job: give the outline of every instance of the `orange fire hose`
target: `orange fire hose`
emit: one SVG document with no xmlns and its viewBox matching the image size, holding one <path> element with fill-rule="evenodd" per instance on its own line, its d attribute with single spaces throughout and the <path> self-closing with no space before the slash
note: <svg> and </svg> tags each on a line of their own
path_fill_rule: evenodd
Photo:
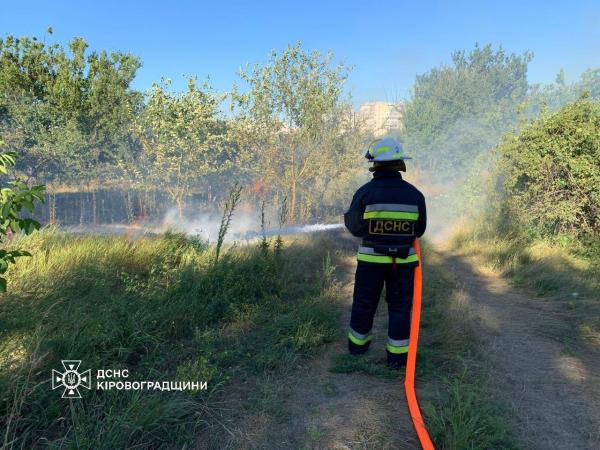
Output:
<svg viewBox="0 0 600 450">
<path fill-rule="evenodd" d="M 419 261 L 419 265 L 415 268 L 412 313 L 409 342 L 409 348 L 407 362 L 405 381 L 405 391 L 409 410 L 415 430 L 423 450 L 434 450 L 434 446 L 429 435 L 424 423 L 420 410 L 414 387 L 417 350 L 420 324 L 422 288 L 422 262 L 420 246 L 417 239 L 415 239 L 415 249 L 417 253 Z"/>
</svg>

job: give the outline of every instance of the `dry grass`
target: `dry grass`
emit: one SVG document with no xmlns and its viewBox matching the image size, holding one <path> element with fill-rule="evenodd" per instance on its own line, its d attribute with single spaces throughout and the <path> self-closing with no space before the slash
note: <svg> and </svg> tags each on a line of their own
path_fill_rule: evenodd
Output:
<svg viewBox="0 0 600 450">
<path fill-rule="evenodd" d="M 553 307 L 566 317 L 573 320 L 576 325 L 574 329 L 578 337 L 587 342 L 596 344 L 600 342 L 600 257 L 581 242 L 570 239 L 557 239 L 553 242 L 541 239 L 528 239 L 521 236 L 501 236 L 489 225 L 480 223 L 473 226 L 463 226 L 453 239 L 452 246 L 462 253 L 475 257 L 481 269 L 489 271 L 497 275 L 508 277 L 515 285 L 532 290 L 536 296 L 551 299 Z"/>
</svg>

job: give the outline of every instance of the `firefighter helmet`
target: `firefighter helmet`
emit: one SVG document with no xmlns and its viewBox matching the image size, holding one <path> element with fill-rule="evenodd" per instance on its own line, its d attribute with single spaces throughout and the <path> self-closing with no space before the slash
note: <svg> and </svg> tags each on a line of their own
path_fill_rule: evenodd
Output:
<svg viewBox="0 0 600 450">
<path fill-rule="evenodd" d="M 412 159 L 405 155 L 401 144 L 396 139 L 387 137 L 373 141 L 370 145 L 365 155 L 369 162 L 386 162 L 410 159 Z"/>
</svg>

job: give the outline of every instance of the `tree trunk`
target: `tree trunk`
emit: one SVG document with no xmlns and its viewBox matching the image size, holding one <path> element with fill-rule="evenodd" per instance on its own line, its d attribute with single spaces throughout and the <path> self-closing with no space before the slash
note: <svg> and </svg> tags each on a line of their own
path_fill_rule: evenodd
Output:
<svg viewBox="0 0 600 450">
<path fill-rule="evenodd" d="M 138 209 L 137 213 L 138 221 L 144 221 L 146 216 L 146 213 L 143 199 L 140 191 L 138 190 L 137 189 L 134 193 L 137 199 Z"/>
<path fill-rule="evenodd" d="M 79 193 L 80 205 L 80 210 L 79 225 L 83 227 L 85 215 L 85 193 L 81 192 Z"/>
<path fill-rule="evenodd" d="M 56 213 L 56 197 L 54 193 L 53 192 L 49 194 L 48 198 L 49 218 L 49 222 L 52 226 L 57 224 Z"/>
<path fill-rule="evenodd" d="M 179 195 L 176 199 L 176 203 L 178 211 L 178 215 L 179 219 L 183 219 L 183 214 L 185 205 L 185 201 L 184 197 Z"/>
<path fill-rule="evenodd" d="M 132 224 L 134 221 L 133 210 L 130 191 L 128 188 L 125 198 L 127 221 L 128 224 Z"/>
<path fill-rule="evenodd" d="M 98 224 L 97 209 L 96 192 L 95 187 L 92 193 L 92 220 L 94 225 Z"/>
<path fill-rule="evenodd" d="M 296 213 L 297 191 L 297 184 L 295 180 L 293 178 L 292 182 L 291 191 L 290 213 L 290 217 L 292 224 L 295 224 L 296 218 Z"/>
<path fill-rule="evenodd" d="M 296 166 L 295 155 L 293 152 L 291 163 L 291 190 L 290 213 L 290 217 L 292 224 L 295 224 L 296 218 L 297 189 L 296 170 Z"/>
</svg>

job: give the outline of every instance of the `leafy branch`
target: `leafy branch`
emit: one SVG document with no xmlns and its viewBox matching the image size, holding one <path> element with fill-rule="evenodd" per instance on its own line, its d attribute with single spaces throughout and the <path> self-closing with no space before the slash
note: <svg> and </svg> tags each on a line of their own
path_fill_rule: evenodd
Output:
<svg viewBox="0 0 600 450">
<path fill-rule="evenodd" d="M 23 232 L 28 235 L 40 228 L 40 223 L 34 219 L 22 216 L 23 208 L 33 214 L 35 201 L 44 202 L 45 185 L 40 185 L 29 187 L 21 179 L 16 179 L 7 183 L 9 187 L 1 187 L 0 192 L 0 243 L 4 244 L 14 233 Z M 20 249 L 8 250 L 0 248 L 0 292 L 5 292 L 7 288 L 7 279 L 3 276 L 7 271 L 10 264 L 15 264 L 18 257 L 31 256 L 29 252 Z M 0 174 L 7 174 L 10 168 L 16 164 L 17 154 L 13 152 L 2 152 L 0 156 Z M 0 140 L 0 147 L 4 142 Z"/>
</svg>

